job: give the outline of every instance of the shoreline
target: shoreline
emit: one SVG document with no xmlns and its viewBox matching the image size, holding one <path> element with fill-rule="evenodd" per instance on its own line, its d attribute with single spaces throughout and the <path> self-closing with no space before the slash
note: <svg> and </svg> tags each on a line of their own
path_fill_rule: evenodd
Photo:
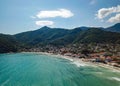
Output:
<svg viewBox="0 0 120 86">
<path fill-rule="evenodd" d="M 70 61 L 74 63 L 72 64 L 74 64 L 78 67 L 83 66 L 92 65 L 90 66 L 101 67 L 106 68 L 112 70 L 116 72 L 120 72 L 120 68 L 107 64 L 97 62 L 85 61 L 85 59 L 84 58 L 80 58 L 68 56 L 63 55 L 59 54 L 50 53 L 44 52 L 20 52 L 23 53 L 31 53 L 40 54 L 47 55 L 51 55 L 55 57 L 58 57 L 69 60 Z M 82 63 L 82 64 L 81 65 L 81 63 Z"/>
</svg>

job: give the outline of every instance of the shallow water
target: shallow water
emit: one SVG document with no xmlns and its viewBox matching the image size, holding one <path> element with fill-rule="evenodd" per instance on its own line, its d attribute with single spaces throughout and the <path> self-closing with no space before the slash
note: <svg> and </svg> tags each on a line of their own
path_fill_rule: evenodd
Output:
<svg viewBox="0 0 120 86">
<path fill-rule="evenodd" d="M 81 63 L 81 64 L 67 60 L 62 58 L 58 58 L 53 56 L 47 55 L 38 54 L 26 53 L 19 53 L 15 54 L 0 54 L 0 86 L 120 86 L 120 72 L 111 70 L 106 68 L 101 67 L 97 67 L 93 65 L 90 65 Z"/>
</svg>

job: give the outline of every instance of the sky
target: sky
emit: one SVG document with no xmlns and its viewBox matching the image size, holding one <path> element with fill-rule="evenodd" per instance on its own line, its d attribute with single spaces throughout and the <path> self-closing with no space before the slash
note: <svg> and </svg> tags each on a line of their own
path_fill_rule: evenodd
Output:
<svg viewBox="0 0 120 86">
<path fill-rule="evenodd" d="M 120 0 L 0 0 L 0 33 L 10 34 L 14 34 L 26 31 L 29 31 L 38 29 L 44 26 L 48 26 L 54 28 L 56 27 L 61 28 L 72 29 L 76 27 L 86 26 L 89 27 L 108 27 L 120 22 Z"/>
</svg>

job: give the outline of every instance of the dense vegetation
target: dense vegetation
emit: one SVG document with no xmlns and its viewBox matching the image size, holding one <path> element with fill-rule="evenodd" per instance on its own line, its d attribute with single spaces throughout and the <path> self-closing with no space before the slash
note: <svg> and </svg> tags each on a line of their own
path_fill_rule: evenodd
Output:
<svg viewBox="0 0 120 86">
<path fill-rule="evenodd" d="M 120 34 L 120 23 L 118 23 L 114 25 L 105 29 L 105 30 L 113 32 L 119 32 Z"/>
<path fill-rule="evenodd" d="M 0 53 L 12 52 L 16 52 L 17 50 L 18 44 L 19 44 L 14 36 L 8 35 L 0 34 Z"/>
<path fill-rule="evenodd" d="M 30 31 L 17 34 L 13 35 L 8 35 L 0 34 L 0 53 L 13 52 L 19 51 L 20 49 L 25 48 L 26 48 L 26 46 L 30 48 L 31 47 L 41 46 L 46 45 L 51 45 L 55 46 L 64 45 L 64 46 L 73 44 L 86 43 L 90 44 L 93 43 L 102 43 L 111 44 L 111 43 L 115 44 L 119 44 L 120 42 L 120 32 L 119 34 L 120 26 L 120 22 L 112 27 L 112 32 L 109 31 L 105 29 L 101 28 L 95 28 L 83 27 L 79 27 L 71 30 L 58 28 L 52 28 L 46 27 L 46 26 L 34 31 Z M 118 33 L 115 32 L 119 31 L 118 32 Z"/>
<path fill-rule="evenodd" d="M 89 43 L 120 43 L 120 33 L 116 33 L 112 32 L 104 31 L 100 29 L 94 28 L 90 28 L 92 29 L 89 29 L 80 33 L 80 34 L 77 38 L 75 42 Z"/>
</svg>

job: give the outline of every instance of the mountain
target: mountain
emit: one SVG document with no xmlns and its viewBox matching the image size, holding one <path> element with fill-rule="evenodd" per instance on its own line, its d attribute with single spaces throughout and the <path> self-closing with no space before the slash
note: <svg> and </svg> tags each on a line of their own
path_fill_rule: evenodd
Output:
<svg viewBox="0 0 120 86">
<path fill-rule="evenodd" d="M 115 32 L 119 32 L 120 34 L 120 23 L 118 23 L 114 25 L 105 29 L 107 31 Z"/>
<path fill-rule="evenodd" d="M 79 36 L 75 39 L 75 43 L 120 43 L 120 33 L 110 32 L 102 30 L 99 28 L 89 28 L 88 30 L 81 32 Z"/>
<path fill-rule="evenodd" d="M 118 38 L 120 38 L 120 34 L 115 32 L 104 31 L 104 30 L 100 28 L 96 28 L 82 27 L 78 27 L 71 30 L 59 28 L 54 28 L 46 27 L 47 26 L 43 27 L 37 30 L 33 31 L 32 31 L 21 33 L 14 35 L 20 42 L 23 42 L 28 45 L 38 45 L 40 44 L 45 45 L 49 44 L 56 45 L 66 45 L 74 43 L 90 43 L 94 42 L 99 43 L 118 43 L 120 39 Z"/>
<path fill-rule="evenodd" d="M 67 30 L 69 31 L 63 36 L 61 36 L 61 37 L 56 39 L 51 42 L 51 44 L 56 45 L 65 45 L 73 43 L 73 40 L 74 42 L 75 38 L 77 38 L 77 37 L 80 33 L 82 30 L 79 26 L 78 28 L 75 28 L 71 30 Z"/>
<path fill-rule="evenodd" d="M 46 26 L 44 27 L 43 27 L 39 29 L 38 30 L 25 32 L 14 35 L 20 42 L 23 42 L 30 45 L 34 45 L 35 43 L 35 45 L 39 43 L 43 44 L 47 44 L 55 40 L 60 38 L 61 37 L 66 36 L 64 35 L 68 34 L 69 30 L 60 28 L 50 28 Z"/>
<path fill-rule="evenodd" d="M 18 51 L 17 50 L 18 44 L 20 43 L 18 43 L 16 38 L 15 37 L 10 35 L 0 34 L 0 53 L 14 52 Z"/>
<path fill-rule="evenodd" d="M 45 26 L 39 29 L 38 30 L 25 32 L 14 35 L 20 42 L 23 42 L 28 45 L 32 45 L 43 44 L 41 45 L 45 44 L 44 45 L 48 44 L 59 45 L 63 45 L 72 43 L 75 39 L 79 35 L 81 31 L 84 31 L 88 29 L 87 27 L 78 27 L 71 30 L 60 28 L 52 28 Z"/>
<path fill-rule="evenodd" d="M 89 28 L 90 27 L 81 26 L 83 27 L 78 27 L 73 29 L 79 29 L 83 31 L 84 30 L 88 30 Z"/>
<path fill-rule="evenodd" d="M 89 43 L 108 43 L 106 44 L 112 43 L 117 44 L 115 43 L 120 43 L 120 33 L 117 33 L 119 29 L 120 25 L 119 23 L 109 28 L 113 28 L 117 30 L 115 31 L 110 31 L 99 28 L 82 27 L 78 27 L 70 30 L 69 29 L 57 28 L 51 28 L 46 26 L 41 28 L 37 30 L 24 32 L 23 33 L 19 33 L 14 35 L 10 35 L 0 34 L 0 53 L 13 52 L 19 51 L 21 49 L 28 47 L 30 47 L 28 48 L 38 46 L 51 45 L 58 46 L 63 45 L 65 46 L 70 44 Z"/>
</svg>

